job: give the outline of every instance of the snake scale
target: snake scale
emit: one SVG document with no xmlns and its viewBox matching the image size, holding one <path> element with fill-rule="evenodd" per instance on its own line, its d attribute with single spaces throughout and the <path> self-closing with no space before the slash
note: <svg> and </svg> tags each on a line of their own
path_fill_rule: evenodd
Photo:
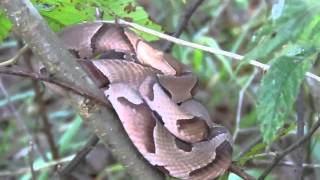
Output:
<svg viewBox="0 0 320 180">
<path fill-rule="evenodd" d="M 213 123 L 205 107 L 193 98 L 197 82 L 197 78 L 188 67 L 175 60 L 172 56 L 154 48 L 130 30 L 113 24 L 108 24 L 100 23 L 84 23 L 65 28 L 59 35 L 65 46 L 78 58 L 86 61 L 85 66 L 91 76 L 96 80 L 98 85 L 112 105 L 122 123 L 124 128 L 132 142 L 140 153 L 152 164 L 171 176 L 181 179 L 197 179 L 202 180 L 213 179 L 223 174 L 231 164 L 232 154 L 232 141 L 228 130 L 223 126 Z"/>
</svg>

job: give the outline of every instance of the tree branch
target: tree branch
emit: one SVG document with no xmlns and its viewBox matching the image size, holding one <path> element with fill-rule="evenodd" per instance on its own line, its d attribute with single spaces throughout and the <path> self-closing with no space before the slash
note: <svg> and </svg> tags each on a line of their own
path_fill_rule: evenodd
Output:
<svg viewBox="0 0 320 180">
<path fill-rule="evenodd" d="M 251 180 L 255 179 L 255 178 L 245 172 L 240 168 L 237 166 L 233 164 L 231 164 L 229 168 L 229 171 L 239 176 L 245 180 Z"/>
<path fill-rule="evenodd" d="M 28 45 L 24 45 L 16 54 L 15 56 L 3 62 L 0 62 L 0 67 L 3 67 L 15 64 L 21 56 L 22 55 L 29 49 Z"/>
<path fill-rule="evenodd" d="M 84 97 L 92 100 L 99 104 L 107 107 L 111 107 L 107 100 L 105 98 L 103 99 L 98 99 L 100 98 L 96 96 L 87 91 L 81 87 L 77 87 L 60 80 L 56 80 L 49 77 L 45 77 L 40 75 L 36 73 L 31 72 L 27 72 L 25 71 L 12 68 L 0 68 L 0 74 L 12 75 L 17 76 L 29 78 L 40 81 L 47 82 L 51 84 L 55 85 L 67 91 L 71 91 L 71 92 Z"/>
<path fill-rule="evenodd" d="M 20 37 L 29 45 L 34 54 L 40 58 L 53 79 L 59 80 L 63 80 L 69 84 L 76 87 L 81 87 L 102 99 L 105 98 L 100 90 L 96 87 L 92 81 L 70 53 L 64 49 L 61 43 L 55 34 L 50 29 L 37 11 L 33 6 L 29 0 L 1 0 L 0 4 L 11 21 L 14 25 L 15 30 Z M 163 179 L 162 174 L 146 162 L 144 159 L 137 155 L 138 153 L 126 135 L 119 121 L 112 112 L 108 109 L 90 102 L 81 96 L 76 95 L 72 93 L 68 93 L 73 106 L 85 120 L 93 124 L 96 133 L 107 147 L 111 150 L 112 154 L 120 161 L 128 166 L 129 172 L 137 179 Z"/>
</svg>

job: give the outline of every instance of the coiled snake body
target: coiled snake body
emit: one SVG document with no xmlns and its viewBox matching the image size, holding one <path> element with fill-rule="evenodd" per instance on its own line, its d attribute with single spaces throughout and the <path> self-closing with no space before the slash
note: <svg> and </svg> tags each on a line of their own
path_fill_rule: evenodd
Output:
<svg viewBox="0 0 320 180">
<path fill-rule="evenodd" d="M 98 84 L 112 105 L 120 119 L 129 137 L 140 153 L 153 165 L 175 177 L 182 179 L 213 179 L 224 173 L 231 163 L 232 149 L 231 139 L 227 129 L 212 122 L 206 109 L 193 98 L 193 92 L 197 82 L 197 77 L 185 66 L 174 60 L 171 56 L 153 48 L 134 33 L 125 28 L 121 28 L 116 25 L 97 23 L 85 23 L 66 28 L 60 34 L 65 46 L 79 58 L 91 60 L 85 66 L 90 71 L 90 75 L 97 79 Z M 99 59 L 94 60 L 97 56 Z"/>
</svg>

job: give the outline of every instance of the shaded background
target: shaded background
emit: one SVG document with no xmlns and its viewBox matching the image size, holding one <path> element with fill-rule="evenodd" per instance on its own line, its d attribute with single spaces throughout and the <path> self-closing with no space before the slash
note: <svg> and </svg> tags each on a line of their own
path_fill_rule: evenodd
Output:
<svg viewBox="0 0 320 180">
<path fill-rule="evenodd" d="M 82 148 L 93 133 L 92 128 L 85 124 L 60 94 L 53 91 L 42 83 L 6 75 L 0 75 L 0 179 L 31 179 L 31 174 L 26 172 L 31 158 L 34 163 L 34 167 L 42 167 L 37 173 L 38 179 L 50 179 L 55 170 L 70 161 L 74 154 Z M 213 121 L 225 125 L 235 135 L 234 160 L 245 168 L 247 172 L 256 177 L 269 165 L 275 153 L 284 149 L 296 140 L 296 122 L 297 115 L 294 109 L 300 109 L 296 104 L 278 133 L 274 130 L 277 138 L 270 143 L 263 143 L 260 131 L 261 125 L 257 116 L 257 92 L 261 83 L 262 76 L 265 72 L 260 71 L 249 65 L 242 65 L 225 57 L 209 54 L 202 51 L 181 46 L 175 45 L 172 50 L 172 54 L 182 62 L 190 66 L 199 77 L 200 82 L 196 98 L 207 106 Z M 183 31 L 181 38 L 193 42 L 245 55 L 251 58 L 258 58 L 261 62 L 268 63 L 278 57 L 287 46 L 304 45 L 310 43 L 310 39 L 295 35 L 303 32 L 315 21 L 310 19 L 310 24 L 302 24 L 307 21 L 301 17 L 319 20 L 319 2 L 310 0 L 306 2 L 295 0 L 290 1 L 228 0 L 207 0 L 194 12 L 188 25 Z M 85 159 L 72 174 L 74 179 L 130 179 L 125 167 L 114 160 L 111 154 L 102 144 L 97 144 Z M 269 179 L 296 179 L 294 163 L 302 156 L 306 164 L 303 171 L 305 179 L 316 179 L 320 174 L 320 156 L 316 150 L 320 148 L 319 139 L 319 133 L 316 133 L 311 141 L 302 146 L 302 151 L 290 153 L 275 169 Z M 190 5 L 192 1 L 158 0 L 139 0 L 138 4 L 144 7 L 151 19 L 162 27 L 162 31 L 171 34 L 175 32 L 186 7 Z M 302 100 L 297 104 L 303 104 L 303 115 L 306 125 L 304 130 L 308 131 L 319 112 L 319 86 L 312 86 L 306 82 L 303 87 Z M 0 61 L 5 60 L 14 56 L 23 45 L 13 32 L 0 45 Z M 31 68 L 30 52 L 26 52 L 17 65 Z M 160 49 L 165 46 L 166 40 L 158 40 L 152 44 Z M 48 163 L 63 159 L 59 165 L 43 168 Z M 319 73 L 319 60 L 316 58 L 312 71 Z M 221 178 L 240 179 L 235 175 L 227 175 Z M 313 39 L 318 39 L 317 33 L 314 33 Z M 57 152 L 54 158 L 53 148 Z M 31 137 L 33 144 L 29 144 Z M 280 2 L 284 2 L 283 8 Z"/>
</svg>

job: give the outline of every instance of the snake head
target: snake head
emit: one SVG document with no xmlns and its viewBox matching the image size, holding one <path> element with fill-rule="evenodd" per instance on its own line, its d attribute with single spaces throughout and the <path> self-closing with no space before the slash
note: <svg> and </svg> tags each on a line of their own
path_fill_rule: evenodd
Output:
<svg viewBox="0 0 320 180">
<path fill-rule="evenodd" d="M 161 71 L 164 75 L 176 75 L 180 74 L 183 68 L 181 64 L 177 63 L 177 61 L 171 56 L 153 47 L 148 43 L 142 40 L 141 38 L 131 31 L 127 30 L 125 30 L 125 34 L 132 45 L 136 54 L 136 55 L 138 62 L 144 65 L 153 67 L 154 68 Z"/>
<path fill-rule="evenodd" d="M 136 46 L 136 53 L 138 61 L 139 61 L 143 64 L 150 66 L 161 71 L 163 74 L 168 75 L 176 75 L 176 71 L 168 62 L 164 57 L 164 53 L 152 47 L 148 44 L 145 42 L 141 41 L 140 40 Z"/>
</svg>

